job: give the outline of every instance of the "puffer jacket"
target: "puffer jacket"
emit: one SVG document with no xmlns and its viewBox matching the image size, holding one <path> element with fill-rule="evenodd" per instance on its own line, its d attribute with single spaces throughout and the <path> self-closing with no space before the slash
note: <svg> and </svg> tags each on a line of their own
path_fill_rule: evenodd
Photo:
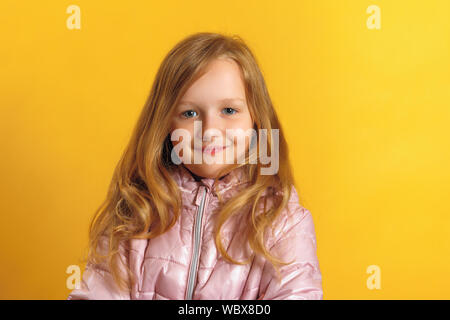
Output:
<svg viewBox="0 0 450 320">
<path fill-rule="evenodd" d="M 277 219 L 278 227 L 272 232 L 266 232 L 264 238 L 271 253 L 286 262 L 294 260 L 292 264 L 280 266 L 282 281 L 278 282 L 275 270 L 270 262 L 260 255 L 254 255 L 250 264 L 244 265 L 233 264 L 224 259 L 216 248 L 213 235 L 215 216 L 219 207 L 217 194 L 212 190 L 214 179 L 194 177 L 184 166 L 180 165 L 170 172 L 181 190 L 183 203 L 181 215 L 174 226 L 167 232 L 153 239 L 131 239 L 127 247 L 128 251 L 121 245 L 119 249 L 138 281 L 127 292 L 119 291 L 106 264 L 94 266 L 88 263 L 84 271 L 80 288 L 72 290 L 67 300 L 87 299 L 200 300 L 242 300 L 323 299 L 322 278 L 316 253 L 317 248 L 314 225 L 311 213 L 299 204 L 298 194 L 293 186 L 288 205 Z M 231 216 L 221 229 L 222 243 L 228 254 L 237 261 L 246 261 L 252 251 L 249 245 L 245 246 L 243 214 Z M 249 183 L 242 167 L 234 170 L 217 181 L 218 192 L 226 200 L 244 189 Z"/>
</svg>

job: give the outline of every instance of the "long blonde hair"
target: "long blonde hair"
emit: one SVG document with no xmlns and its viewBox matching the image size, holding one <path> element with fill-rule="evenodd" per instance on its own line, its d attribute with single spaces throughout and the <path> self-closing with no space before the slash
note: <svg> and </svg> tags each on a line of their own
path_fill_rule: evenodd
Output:
<svg viewBox="0 0 450 320">
<path fill-rule="evenodd" d="M 228 218 L 241 211 L 245 205 L 251 204 L 247 219 L 247 240 L 254 253 L 261 254 L 274 265 L 279 278 L 278 266 L 288 264 L 271 255 L 264 245 L 264 233 L 273 223 L 287 205 L 294 182 L 288 155 L 288 148 L 283 132 L 272 103 L 262 74 L 254 56 L 248 47 L 239 36 L 205 32 L 201 32 L 188 36 L 174 46 L 161 63 L 150 92 L 134 129 L 130 140 L 114 171 L 107 195 L 101 206 L 97 209 L 89 227 L 89 244 L 87 261 L 96 264 L 106 260 L 114 280 L 120 289 L 130 289 L 129 279 L 136 281 L 128 265 L 121 259 L 120 247 L 131 239 L 151 239 L 168 231 L 178 219 L 182 205 L 181 194 L 176 182 L 172 178 L 169 171 L 173 165 L 170 155 L 172 146 L 169 136 L 171 112 L 190 85 L 204 73 L 209 62 L 216 58 L 224 57 L 233 59 L 240 66 L 243 76 L 248 107 L 258 133 L 258 143 L 260 138 L 259 129 L 267 129 L 267 149 L 271 151 L 271 129 L 279 129 L 279 169 L 276 175 L 261 175 L 259 169 L 264 166 L 258 160 L 256 164 L 249 164 L 247 156 L 245 163 L 236 166 L 246 166 L 250 184 L 236 196 L 223 203 L 218 213 L 215 235 L 216 247 L 225 259 L 234 264 L 248 264 L 250 259 L 243 262 L 236 261 L 228 255 L 222 244 L 220 233 L 221 228 Z M 108 251 L 103 255 L 99 253 L 100 241 L 106 237 L 108 241 Z M 271 196 L 273 205 L 266 208 L 268 191 Z M 125 263 L 126 275 L 120 273 L 119 263 Z M 264 204 L 264 212 L 257 212 L 262 200 Z"/>
</svg>

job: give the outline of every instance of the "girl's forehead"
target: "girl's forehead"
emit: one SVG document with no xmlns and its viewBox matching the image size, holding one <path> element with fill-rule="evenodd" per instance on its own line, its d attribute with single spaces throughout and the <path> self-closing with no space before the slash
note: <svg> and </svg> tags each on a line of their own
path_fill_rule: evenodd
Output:
<svg viewBox="0 0 450 320">
<path fill-rule="evenodd" d="M 237 97 L 234 97 L 230 98 L 225 98 L 217 99 L 212 102 L 214 102 L 218 104 L 225 103 L 236 103 L 243 104 L 246 102 L 244 98 Z M 203 101 L 197 100 L 187 100 L 183 99 L 178 103 L 181 105 L 195 106 L 199 105 L 203 103 Z"/>
<path fill-rule="evenodd" d="M 239 67 L 229 63 L 230 62 L 220 62 L 216 63 L 200 76 L 192 83 L 188 87 L 181 98 L 181 102 L 186 102 L 186 104 L 204 102 L 214 103 L 224 99 L 245 99 L 245 85 Z"/>
</svg>

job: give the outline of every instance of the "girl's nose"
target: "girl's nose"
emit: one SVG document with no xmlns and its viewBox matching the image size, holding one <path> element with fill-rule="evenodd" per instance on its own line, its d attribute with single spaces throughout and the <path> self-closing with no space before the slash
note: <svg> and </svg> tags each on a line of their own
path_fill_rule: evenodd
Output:
<svg viewBox="0 0 450 320">
<path fill-rule="evenodd" d="M 201 118 L 202 120 L 202 127 L 204 131 L 208 130 L 209 129 L 219 129 L 220 131 L 220 120 L 217 116 L 210 114 L 206 114 Z"/>
<path fill-rule="evenodd" d="M 207 141 L 211 142 L 213 141 L 213 137 L 221 137 L 222 135 L 222 130 L 223 125 L 221 119 L 216 116 L 212 115 L 206 115 L 200 119 L 201 123 L 202 131 L 204 132 L 198 132 L 199 134 L 201 133 L 203 138 L 203 141 Z"/>
</svg>

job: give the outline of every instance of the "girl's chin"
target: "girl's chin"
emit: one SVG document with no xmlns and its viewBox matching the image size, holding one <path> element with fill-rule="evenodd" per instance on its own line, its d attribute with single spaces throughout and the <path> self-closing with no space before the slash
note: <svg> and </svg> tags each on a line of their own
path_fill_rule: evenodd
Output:
<svg viewBox="0 0 450 320">
<path fill-rule="evenodd" d="M 219 173 L 222 169 L 225 170 L 225 175 L 227 170 L 226 168 L 230 166 L 228 165 L 216 164 L 196 164 L 198 165 L 192 164 L 185 164 L 185 168 L 186 167 L 197 176 L 205 178 L 212 178 L 214 179 Z"/>
</svg>

